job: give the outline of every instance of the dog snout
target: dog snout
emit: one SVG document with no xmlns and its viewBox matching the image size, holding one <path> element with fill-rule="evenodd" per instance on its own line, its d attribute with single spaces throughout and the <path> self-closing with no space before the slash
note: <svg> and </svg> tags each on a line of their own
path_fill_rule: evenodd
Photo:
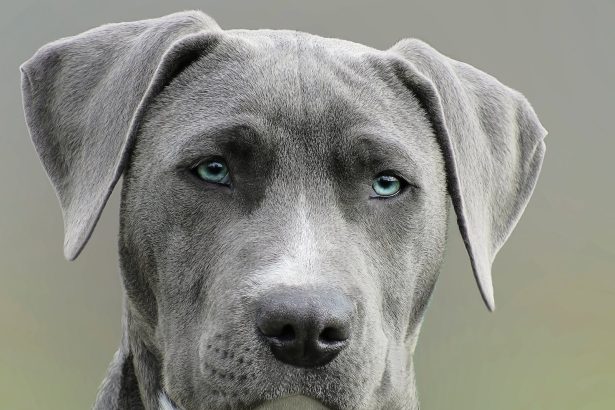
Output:
<svg viewBox="0 0 615 410">
<path fill-rule="evenodd" d="M 349 344 L 351 336 L 351 329 L 355 311 L 352 301 L 339 291 L 316 289 L 283 289 L 270 292 L 259 300 L 257 314 L 257 329 L 271 349 L 274 357 L 284 363 L 299 367 L 312 367 L 323 366 L 331 361 Z"/>
</svg>

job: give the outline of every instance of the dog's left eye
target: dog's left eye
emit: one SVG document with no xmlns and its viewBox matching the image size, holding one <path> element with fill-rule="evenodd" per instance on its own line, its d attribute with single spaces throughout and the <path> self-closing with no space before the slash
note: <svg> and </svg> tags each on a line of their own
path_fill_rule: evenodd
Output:
<svg viewBox="0 0 615 410">
<path fill-rule="evenodd" d="M 220 159 L 216 159 L 200 163 L 193 168 L 193 172 L 201 179 L 205 181 L 219 184 L 228 185 L 230 182 L 230 178 L 229 171 L 228 167 L 224 161 Z"/>
</svg>

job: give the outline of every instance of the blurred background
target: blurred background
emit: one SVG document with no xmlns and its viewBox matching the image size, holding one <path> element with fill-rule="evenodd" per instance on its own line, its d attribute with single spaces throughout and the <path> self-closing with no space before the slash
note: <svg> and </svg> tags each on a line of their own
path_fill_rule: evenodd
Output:
<svg viewBox="0 0 615 410">
<path fill-rule="evenodd" d="M 0 409 L 89 409 L 120 339 L 121 288 L 117 260 L 119 188 L 113 195 L 87 247 L 75 262 L 69 263 L 62 256 L 63 228 L 58 202 L 31 143 L 23 117 L 18 66 L 45 43 L 106 23 L 152 18 L 184 9 L 198 8 L 210 15 L 224 28 L 287 28 L 351 40 L 384 50 L 403 37 L 420 37 L 448 56 L 472 64 L 526 95 L 548 132 L 546 160 L 535 193 L 517 227 L 496 260 L 493 268 L 497 310 L 490 314 L 482 303 L 454 219 L 451 219 L 447 257 L 423 326 L 415 358 L 419 392 L 423 410 L 615 409 L 615 271 L 614 164 L 615 140 L 612 129 L 615 104 L 615 3 L 611 1 L 407 1 L 143 1 L 109 0 L 102 2 L 75 0 L 42 1 L 22 0 L 0 4 L 0 176 Z"/>
</svg>

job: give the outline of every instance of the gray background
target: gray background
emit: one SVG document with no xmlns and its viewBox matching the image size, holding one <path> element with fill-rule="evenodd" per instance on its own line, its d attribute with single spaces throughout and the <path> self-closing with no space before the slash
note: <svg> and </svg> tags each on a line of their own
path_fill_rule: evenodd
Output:
<svg viewBox="0 0 615 410">
<path fill-rule="evenodd" d="M 424 409 L 615 409 L 615 241 L 613 163 L 615 144 L 611 127 L 614 114 L 615 56 L 614 49 L 615 5 L 614 1 L 496 1 L 450 2 L 266 1 L 94 1 L 68 0 L 45 3 L 26 0 L 0 5 L 0 176 L 0 409 L 84 409 L 90 406 L 119 340 L 121 291 L 117 267 L 118 189 L 108 205 L 90 243 L 77 261 L 69 264 L 62 256 L 63 230 L 59 205 L 27 134 L 22 112 L 18 66 L 45 43 L 105 23 L 156 17 L 183 9 L 199 8 L 214 17 L 223 28 L 290 28 L 360 42 L 383 49 L 404 37 L 420 37 L 445 54 L 478 67 L 527 95 L 548 132 L 546 158 L 535 194 L 519 224 L 493 265 L 497 311 L 491 315 L 483 306 L 454 219 L 451 228 L 447 258 L 419 340 L 416 360 L 419 391 Z"/>
</svg>

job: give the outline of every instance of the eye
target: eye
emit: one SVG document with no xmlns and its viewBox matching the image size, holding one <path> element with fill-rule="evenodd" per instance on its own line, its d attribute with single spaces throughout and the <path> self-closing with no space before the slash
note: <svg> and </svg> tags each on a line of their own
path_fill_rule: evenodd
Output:
<svg viewBox="0 0 615 410">
<path fill-rule="evenodd" d="M 372 185 L 373 191 L 377 194 L 370 197 L 375 198 L 385 198 L 394 196 L 398 194 L 402 189 L 406 182 L 402 179 L 390 174 L 381 174 L 374 179 Z"/>
<path fill-rule="evenodd" d="M 230 181 L 229 171 L 228 167 L 225 162 L 221 159 L 217 159 L 215 160 L 205 161 L 200 163 L 193 168 L 193 172 L 201 179 L 208 182 L 220 184 L 225 185 L 229 185 Z"/>
</svg>

